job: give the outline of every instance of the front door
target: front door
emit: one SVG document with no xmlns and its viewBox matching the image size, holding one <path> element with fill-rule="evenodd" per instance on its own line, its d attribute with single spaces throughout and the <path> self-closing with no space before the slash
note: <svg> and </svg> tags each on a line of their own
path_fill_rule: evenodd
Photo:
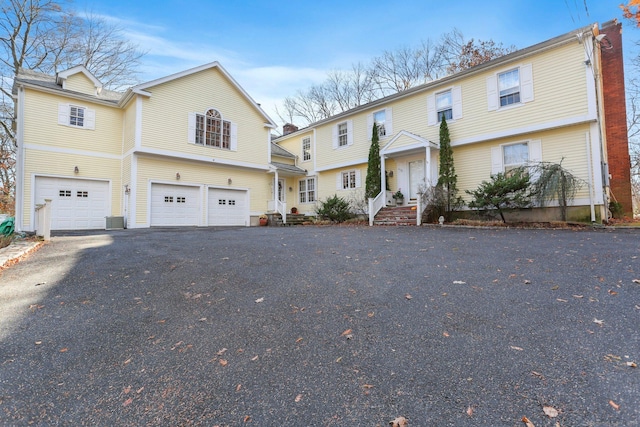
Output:
<svg viewBox="0 0 640 427">
<path fill-rule="evenodd" d="M 409 161 L 409 200 L 416 200 L 418 197 L 418 192 L 420 189 L 420 185 L 425 182 L 425 165 L 424 160 Z"/>
<path fill-rule="evenodd" d="M 285 188 L 285 183 L 284 179 L 279 179 L 278 182 L 278 199 L 279 201 L 284 203 L 285 201 L 285 193 L 286 195 Z"/>
</svg>

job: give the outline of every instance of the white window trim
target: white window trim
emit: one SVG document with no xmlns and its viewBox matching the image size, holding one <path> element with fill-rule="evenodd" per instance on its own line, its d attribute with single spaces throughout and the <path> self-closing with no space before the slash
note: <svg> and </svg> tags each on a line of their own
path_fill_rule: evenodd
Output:
<svg viewBox="0 0 640 427">
<path fill-rule="evenodd" d="M 532 64 L 529 63 L 503 69 L 498 71 L 487 78 L 487 96 L 488 110 L 493 111 L 504 110 L 524 105 L 525 104 L 534 101 L 533 73 Z M 514 69 L 519 69 L 520 91 L 520 101 L 521 102 L 504 106 L 500 106 L 500 99 L 498 87 L 498 75 Z"/>
<path fill-rule="evenodd" d="M 58 108 L 58 124 L 78 129 L 82 129 L 95 130 L 95 110 L 87 108 L 88 107 L 76 104 L 63 103 L 59 103 Z M 81 126 L 73 125 L 70 123 L 71 111 L 71 107 L 79 108 L 84 110 L 83 125 Z"/>
<path fill-rule="evenodd" d="M 333 149 L 344 149 L 352 145 L 353 145 L 353 120 L 347 120 L 336 123 L 332 128 Z M 347 145 L 343 146 L 339 146 L 339 139 L 338 130 L 339 126 L 346 123 L 347 127 Z"/>
<path fill-rule="evenodd" d="M 462 108 L 462 95 L 461 86 L 451 86 L 427 96 L 427 124 L 430 126 L 435 126 L 440 124 L 438 117 L 436 105 L 436 95 L 447 91 L 451 91 L 452 99 L 452 119 L 448 122 L 453 122 L 457 120 L 462 119 L 463 115 Z"/>
<path fill-rule="evenodd" d="M 336 190 L 344 190 L 344 191 L 357 189 L 362 187 L 361 176 L 361 171 L 358 169 L 351 169 L 336 173 Z M 355 178 L 355 187 L 344 188 L 343 183 L 343 178 L 344 174 L 350 174 L 354 172 Z"/>
<path fill-rule="evenodd" d="M 518 144 L 528 144 L 528 163 L 534 163 L 542 161 L 542 145 L 540 139 L 532 139 L 530 140 L 515 141 L 498 145 L 491 148 L 491 175 L 495 175 L 499 173 L 504 173 L 504 148 L 502 147 Z"/>
<path fill-rule="evenodd" d="M 237 134 L 238 130 L 237 128 L 237 124 L 229 120 L 225 119 L 221 112 L 220 114 L 221 120 L 230 122 L 230 146 L 228 149 L 226 148 L 211 146 L 200 144 L 196 144 L 196 115 L 205 115 L 206 117 L 206 112 L 213 109 L 219 112 L 221 111 L 213 107 L 211 108 L 207 108 L 204 113 L 188 112 L 188 142 L 195 145 L 202 147 L 227 151 L 237 151 L 237 144 L 238 138 Z"/>
<path fill-rule="evenodd" d="M 302 139 L 301 144 L 302 162 L 311 162 L 312 160 L 311 145 L 311 139 L 310 137 L 306 137 Z M 305 141 L 308 141 L 308 147 L 309 158 L 305 160 Z"/>
<path fill-rule="evenodd" d="M 376 110 L 371 113 L 367 115 L 367 139 L 370 140 L 372 133 L 373 126 L 374 120 L 374 115 L 379 112 L 384 111 L 385 113 L 385 136 L 380 136 L 380 140 L 385 140 L 389 138 L 393 133 L 393 115 L 392 108 L 388 108 L 380 109 Z"/>
<path fill-rule="evenodd" d="M 298 200 L 300 204 L 315 204 L 318 199 L 318 192 L 317 183 L 318 181 L 315 176 L 311 176 L 298 180 Z M 308 185 L 309 181 L 314 181 L 314 190 L 313 188 L 314 196 L 314 200 L 309 202 L 309 189 Z M 300 189 L 300 182 L 305 180 L 305 197 L 306 201 L 302 202 L 300 196 L 302 192 Z"/>
</svg>

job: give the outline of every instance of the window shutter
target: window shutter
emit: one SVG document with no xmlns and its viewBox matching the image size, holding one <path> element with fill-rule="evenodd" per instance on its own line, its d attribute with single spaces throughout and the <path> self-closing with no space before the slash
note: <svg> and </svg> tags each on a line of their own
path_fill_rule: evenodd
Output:
<svg viewBox="0 0 640 427">
<path fill-rule="evenodd" d="M 65 125 L 69 125 L 69 105 L 60 103 L 59 105 L 58 112 L 58 124 Z"/>
<path fill-rule="evenodd" d="M 353 145 L 354 140 L 353 135 L 353 121 L 351 120 L 349 120 L 345 123 L 347 123 L 347 144 L 348 146 Z"/>
<path fill-rule="evenodd" d="M 188 142 L 191 143 L 195 143 L 195 141 L 196 113 L 190 112 L 188 115 Z"/>
<path fill-rule="evenodd" d="M 392 135 L 393 133 L 393 123 L 392 112 L 392 108 L 389 108 L 385 109 L 385 124 L 386 136 L 388 137 Z"/>
<path fill-rule="evenodd" d="M 542 161 L 542 157 L 541 140 L 537 139 L 539 140 L 532 140 L 528 142 L 529 154 L 529 161 L 532 162 L 540 162 Z"/>
<path fill-rule="evenodd" d="M 455 86 L 451 89 L 452 93 L 452 120 L 462 119 L 462 103 L 461 86 Z"/>
<path fill-rule="evenodd" d="M 491 147 L 491 175 L 495 175 L 499 173 L 503 172 L 503 165 L 502 146 L 496 147 Z"/>
<path fill-rule="evenodd" d="M 373 135 L 373 130 L 372 132 L 374 120 L 373 119 L 373 114 L 368 114 L 367 117 L 367 137 L 370 141 Z"/>
<path fill-rule="evenodd" d="M 336 189 L 338 190 L 342 190 L 342 172 L 338 172 L 336 175 Z"/>
<path fill-rule="evenodd" d="M 335 124 L 332 128 L 332 141 L 333 149 L 337 149 L 338 147 L 338 124 Z"/>
<path fill-rule="evenodd" d="M 91 130 L 95 130 L 95 110 L 91 109 L 85 109 L 84 122 L 83 128 L 89 129 Z"/>
<path fill-rule="evenodd" d="M 490 111 L 498 109 L 499 101 L 497 79 L 497 75 L 493 75 L 487 78 L 487 94 L 488 110 Z"/>
<path fill-rule="evenodd" d="M 429 95 L 427 98 L 427 121 L 429 126 L 431 126 L 436 125 L 438 121 L 437 118 L 436 104 L 435 99 L 435 95 Z"/>
<path fill-rule="evenodd" d="M 521 99 L 523 103 L 534 101 L 533 85 L 532 64 L 527 64 L 520 67 L 521 96 Z"/>
<path fill-rule="evenodd" d="M 356 188 L 360 188 L 362 186 L 361 177 L 361 171 L 358 169 L 357 168 L 355 172 L 356 184 Z"/>
<path fill-rule="evenodd" d="M 231 130 L 230 128 L 231 133 L 230 138 L 230 150 L 233 151 L 237 151 L 237 124 L 232 122 L 230 125 Z"/>
</svg>

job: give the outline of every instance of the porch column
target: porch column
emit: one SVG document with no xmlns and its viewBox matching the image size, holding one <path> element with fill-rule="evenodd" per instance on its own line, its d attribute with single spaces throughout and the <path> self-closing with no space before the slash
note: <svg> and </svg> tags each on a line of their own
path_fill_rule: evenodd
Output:
<svg viewBox="0 0 640 427">
<path fill-rule="evenodd" d="M 274 195 L 274 202 L 276 205 L 277 207 L 278 195 L 278 188 L 279 176 L 278 171 L 276 168 L 274 175 L 274 183 L 273 187 Z"/>
<path fill-rule="evenodd" d="M 381 192 L 384 193 L 386 189 L 386 176 L 385 169 L 386 171 L 385 160 L 385 156 L 381 154 L 380 158 L 381 170 Z M 386 201 L 386 196 L 385 199 Z"/>
<path fill-rule="evenodd" d="M 426 149 L 425 158 L 426 164 L 426 168 L 425 172 L 426 174 L 425 179 L 425 183 L 429 186 L 431 186 L 431 175 L 432 177 L 431 170 L 431 148 L 429 144 L 428 143 L 425 149 Z"/>
</svg>

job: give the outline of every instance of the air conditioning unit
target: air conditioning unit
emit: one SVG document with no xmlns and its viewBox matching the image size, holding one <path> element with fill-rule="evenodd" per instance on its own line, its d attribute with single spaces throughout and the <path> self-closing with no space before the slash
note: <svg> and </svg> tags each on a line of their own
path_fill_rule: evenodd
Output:
<svg viewBox="0 0 640 427">
<path fill-rule="evenodd" d="M 105 229 L 107 230 L 114 229 L 124 229 L 125 227 L 125 220 L 123 216 L 107 216 L 106 219 L 106 225 Z"/>
</svg>

